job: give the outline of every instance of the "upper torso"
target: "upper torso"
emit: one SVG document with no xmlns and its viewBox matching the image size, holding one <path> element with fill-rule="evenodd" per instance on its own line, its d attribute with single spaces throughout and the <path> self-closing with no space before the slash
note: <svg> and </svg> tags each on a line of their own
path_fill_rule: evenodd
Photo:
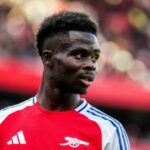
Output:
<svg viewBox="0 0 150 150">
<path fill-rule="evenodd" d="M 0 149 L 3 150 L 58 150 L 119 150 L 128 150 L 127 143 L 128 142 L 124 135 L 122 137 L 123 129 L 118 122 L 109 117 L 105 114 L 99 111 L 84 100 L 84 101 L 79 107 L 74 110 L 72 110 L 61 112 L 49 111 L 44 109 L 32 98 L 22 103 L 5 109 L 0 112 Z M 111 145 L 116 144 L 113 146 Z"/>
</svg>

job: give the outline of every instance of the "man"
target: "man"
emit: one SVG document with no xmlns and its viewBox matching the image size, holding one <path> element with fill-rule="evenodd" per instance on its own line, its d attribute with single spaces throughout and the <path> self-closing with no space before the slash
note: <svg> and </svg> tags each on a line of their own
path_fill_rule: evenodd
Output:
<svg viewBox="0 0 150 150">
<path fill-rule="evenodd" d="M 107 115 L 89 104 L 86 100 L 81 98 L 80 95 L 86 93 L 88 88 L 94 80 L 97 66 L 97 61 L 99 57 L 100 53 L 99 45 L 96 37 L 97 31 L 96 25 L 86 14 L 71 12 L 61 12 L 45 19 L 41 25 L 37 35 L 37 46 L 40 57 L 41 56 L 44 67 L 43 75 L 41 85 L 36 96 L 20 104 L 3 109 L 0 113 L 0 149 L 5 150 L 71 150 L 75 149 L 80 150 L 129 150 L 128 138 L 124 129 L 118 121 Z"/>
</svg>

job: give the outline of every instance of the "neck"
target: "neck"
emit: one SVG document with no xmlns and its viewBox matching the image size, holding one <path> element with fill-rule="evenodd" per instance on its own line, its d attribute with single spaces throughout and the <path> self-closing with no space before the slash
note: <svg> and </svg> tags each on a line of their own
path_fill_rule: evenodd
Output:
<svg viewBox="0 0 150 150">
<path fill-rule="evenodd" d="M 42 81 L 42 82 L 36 97 L 37 98 L 37 102 L 44 108 L 48 110 L 59 111 L 64 111 L 72 109 L 74 109 L 81 104 L 80 96 L 79 94 L 69 93 L 64 93 L 62 92 L 57 88 L 56 87 L 54 88 L 51 83 L 50 80 L 47 80 L 43 78 Z"/>
</svg>

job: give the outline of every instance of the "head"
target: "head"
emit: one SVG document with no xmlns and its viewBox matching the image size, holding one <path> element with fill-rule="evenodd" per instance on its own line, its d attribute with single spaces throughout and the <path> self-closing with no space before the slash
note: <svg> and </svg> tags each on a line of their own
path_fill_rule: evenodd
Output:
<svg viewBox="0 0 150 150">
<path fill-rule="evenodd" d="M 46 18 L 41 25 L 37 34 L 37 48 L 40 56 L 41 56 L 44 66 L 44 73 L 47 75 L 50 82 L 55 88 L 59 88 L 62 92 L 77 93 L 81 94 L 86 93 L 87 89 L 94 79 L 97 66 L 97 60 L 100 54 L 99 44 L 96 37 L 97 33 L 97 28 L 95 23 L 86 15 L 82 13 L 71 12 L 65 11 L 67 12 L 61 12 L 52 16 Z"/>
</svg>

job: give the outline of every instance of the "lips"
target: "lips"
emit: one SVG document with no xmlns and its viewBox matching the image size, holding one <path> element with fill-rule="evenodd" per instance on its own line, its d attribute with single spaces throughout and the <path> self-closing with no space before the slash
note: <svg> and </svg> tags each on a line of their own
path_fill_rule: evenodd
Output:
<svg viewBox="0 0 150 150">
<path fill-rule="evenodd" d="M 86 86 L 90 86 L 92 83 L 95 77 L 96 76 L 92 73 L 87 73 L 89 74 L 84 74 L 80 76 L 80 80 L 82 83 L 82 84 Z"/>
</svg>

